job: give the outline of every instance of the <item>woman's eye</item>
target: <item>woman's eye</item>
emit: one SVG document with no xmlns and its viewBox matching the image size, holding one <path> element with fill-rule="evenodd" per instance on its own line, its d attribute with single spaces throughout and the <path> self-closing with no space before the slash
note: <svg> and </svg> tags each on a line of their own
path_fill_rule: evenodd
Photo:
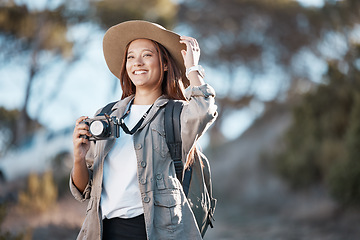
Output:
<svg viewBox="0 0 360 240">
<path fill-rule="evenodd" d="M 144 57 L 151 57 L 152 55 L 148 53 L 149 54 L 144 54 Z"/>
<path fill-rule="evenodd" d="M 133 58 L 134 57 L 130 55 L 126 58 L 129 59 Z"/>
</svg>

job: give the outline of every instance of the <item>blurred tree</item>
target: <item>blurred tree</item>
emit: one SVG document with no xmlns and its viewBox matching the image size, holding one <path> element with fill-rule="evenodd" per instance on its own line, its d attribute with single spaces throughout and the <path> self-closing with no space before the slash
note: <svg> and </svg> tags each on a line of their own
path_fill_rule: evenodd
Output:
<svg viewBox="0 0 360 240">
<path fill-rule="evenodd" d="M 357 63 L 360 58 L 360 46 L 356 43 L 350 43 L 348 52 L 343 59 L 329 63 L 329 69 L 326 75 L 326 82 L 318 86 L 314 91 L 307 94 L 298 106 L 294 110 L 294 120 L 284 139 L 285 146 L 277 158 L 277 165 L 280 172 L 294 187 L 302 187 L 321 182 L 326 184 L 333 196 L 343 204 L 360 204 L 360 166 L 359 162 L 360 136 L 360 125 L 359 121 L 360 113 L 360 67 Z"/>
<path fill-rule="evenodd" d="M 1 54 L 3 67 L 13 60 L 16 55 L 23 57 L 30 56 L 30 62 L 24 64 L 24 68 L 27 68 L 28 73 L 28 77 L 25 88 L 25 97 L 24 102 L 20 110 L 20 113 L 16 119 L 16 125 L 14 137 L 14 143 L 19 144 L 33 128 L 31 120 L 28 114 L 28 108 L 34 82 L 37 74 L 47 67 L 49 67 L 49 61 L 42 63 L 41 58 L 44 53 L 47 53 L 55 59 L 59 56 L 69 60 L 72 58 L 72 49 L 73 43 L 68 40 L 66 35 L 69 22 L 65 14 L 65 8 L 62 6 L 55 10 L 31 11 L 24 5 L 17 5 L 12 1 L 8 1 L 0 5 L 0 21 L 1 49 L 5 50 Z"/>
<path fill-rule="evenodd" d="M 345 205 L 360 205 L 360 187 L 359 189 L 360 181 L 360 124 L 360 89 L 359 87 L 355 93 L 354 91 L 354 103 L 351 109 L 351 113 L 349 117 L 350 122 L 347 131 L 345 138 L 344 147 L 346 151 L 343 161 L 339 161 L 333 166 L 328 178 L 328 182 L 331 192 L 338 201 Z M 357 80 L 360 76 L 360 73 L 358 72 Z"/>
<path fill-rule="evenodd" d="M 138 19 L 146 20 L 158 23 L 168 28 L 174 28 L 176 21 L 177 10 L 177 6 L 174 1 L 168 0 L 149 0 L 145 1 L 141 0 L 134 0 L 130 1 L 124 0 L 104 0 L 100 1 L 93 1 L 92 4 L 95 10 L 96 19 L 101 25 L 105 29 L 124 21 Z"/>
<path fill-rule="evenodd" d="M 10 144 L 13 144 L 14 138 L 13 134 L 16 132 L 16 120 L 19 114 L 19 111 L 15 110 L 10 111 L 5 109 L 6 108 L 1 107 L 0 110 L 0 156 L 1 156 L 3 152 L 7 149 Z"/>
<path fill-rule="evenodd" d="M 223 88 L 227 87 L 223 94 L 217 100 L 220 107 L 220 116 L 214 127 L 216 134 L 220 133 L 218 129 L 222 122 L 221 113 L 227 109 L 240 109 L 248 106 L 253 99 L 262 101 L 259 90 L 265 74 L 275 68 L 279 78 L 284 80 L 276 82 L 278 91 L 274 99 L 266 100 L 266 106 L 271 107 L 274 100 L 288 98 L 299 93 L 298 89 L 305 83 L 311 83 L 311 78 L 308 69 L 299 67 L 298 57 L 302 54 L 310 52 L 320 59 L 327 61 L 329 53 L 335 52 L 337 57 L 341 57 L 342 52 L 338 52 L 338 46 L 333 46 L 336 36 L 348 36 L 356 25 L 360 23 L 360 2 L 356 0 L 327 1 L 323 8 L 310 8 L 302 7 L 298 2 L 291 0 L 277 0 L 273 1 L 263 0 L 216 0 L 210 1 L 204 0 L 188 1 L 181 1 L 179 12 L 179 18 L 183 24 L 191 30 L 193 35 L 197 37 L 202 45 L 202 59 L 210 65 L 223 72 L 223 78 L 218 80 L 224 82 Z M 245 83 L 240 94 L 235 88 L 236 72 L 245 68 L 251 79 L 251 83 Z M 304 65 L 308 59 L 302 58 L 300 64 Z M 217 139 L 215 136 L 210 139 Z"/>
<path fill-rule="evenodd" d="M 19 117 L 20 113 L 19 110 L 8 110 L 2 107 L 0 107 L 0 156 L 11 146 L 15 144 L 15 138 L 17 131 L 17 126 L 16 122 Z M 29 124 L 30 125 L 26 128 L 38 129 L 41 125 L 34 120 L 28 119 L 27 124 Z"/>
</svg>

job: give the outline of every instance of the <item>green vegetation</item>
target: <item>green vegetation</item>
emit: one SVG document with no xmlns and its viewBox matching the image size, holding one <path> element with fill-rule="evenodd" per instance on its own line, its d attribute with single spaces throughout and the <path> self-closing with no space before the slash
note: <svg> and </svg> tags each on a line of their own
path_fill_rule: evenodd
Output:
<svg viewBox="0 0 360 240">
<path fill-rule="evenodd" d="M 307 186 L 311 184 L 320 182 L 325 183 L 332 195 L 342 204 L 360 205 L 360 95 L 360 71 L 355 67 L 350 66 L 349 70 L 345 73 L 342 73 L 335 64 L 330 64 L 327 74 L 327 83 L 319 85 L 313 92 L 307 94 L 293 112 L 293 123 L 284 138 L 285 146 L 284 150 L 277 156 L 277 167 L 281 175 L 295 188 Z"/>
</svg>

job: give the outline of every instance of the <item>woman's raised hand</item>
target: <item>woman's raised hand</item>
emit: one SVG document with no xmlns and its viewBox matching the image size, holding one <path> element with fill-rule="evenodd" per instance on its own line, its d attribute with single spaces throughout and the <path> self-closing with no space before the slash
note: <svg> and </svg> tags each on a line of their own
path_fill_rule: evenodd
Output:
<svg viewBox="0 0 360 240">
<path fill-rule="evenodd" d="M 198 65 L 200 56 L 200 50 L 199 45 L 196 39 L 191 37 L 184 36 L 180 36 L 180 43 L 182 43 L 186 45 L 186 50 L 181 50 L 181 53 L 183 57 L 184 61 L 185 68 L 187 69 L 192 67 Z M 199 86 L 204 84 L 205 83 L 203 79 L 197 72 L 193 71 L 188 74 L 187 77 L 190 83 L 190 86 Z"/>
<path fill-rule="evenodd" d="M 189 68 L 193 66 L 198 65 L 199 60 L 200 56 L 200 50 L 199 45 L 196 39 L 191 37 L 183 36 L 181 36 L 180 39 L 180 43 L 182 43 L 186 45 L 186 50 L 182 50 L 181 53 L 183 57 L 184 61 L 184 64 L 186 68 Z"/>
</svg>

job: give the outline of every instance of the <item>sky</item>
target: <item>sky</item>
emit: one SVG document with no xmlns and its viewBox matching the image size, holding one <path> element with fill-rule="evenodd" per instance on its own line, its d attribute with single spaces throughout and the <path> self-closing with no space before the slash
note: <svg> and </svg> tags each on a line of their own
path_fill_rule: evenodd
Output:
<svg viewBox="0 0 360 240">
<path fill-rule="evenodd" d="M 36 96 L 30 101 L 29 114 L 37 119 L 48 128 L 54 130 L 59 130 L 65 127 L 73 126 L 76 119 L 80 116 L 92 116 L 96 110 L 110 102 L 120 98 L 121 92 L 118 80 L 108 71 L 102 52 L 102 38 L 105 32 L 91 25 L 82 25 L 70 30 L 67 36 L 71 39 L 84 37 L 88 39 L 87 44 L 82 48 L 85 53 L 82 59 L 71 66 L 66 66 L 60 61 L 52 67 L 38 76 L 32 90 Z M 0 67 L 0 105 L 9 109 L 20 108 L 24 100 L 25 84 L 28 75 L 22 64 L 15 65 L 10 63 L 7 67 Z M 258 102 L 253 102 L 248 108 L 232 112 L 227 115 L 221 128 L 225 136 L 230 140 L 237 137 L 250 126 L 254 119 L 262 113 L 264 107 Z M 271 99 L 275 93 L 274 82 L 278 80 L 279 73 L 273 68 L 274 72 L 269 74 L 258 89 L 262 97 Z M 206 72 L 206 79 L 215 89 L 220 97 L 223 93 L 224 83 L 218 80 L 224 78 L 221 73 L 205 66 Z M 240 68 L 236 74 L 236 80 L 246 82 L 235 82 L 234 88 L 237 92 L 243 90 L 236 86 L 243 86 L 251 78 Z M 47 0 L 16 0 L 16 2 L 28 2 L 32 9 L 42 9 Z M 320 7 L 324 4 L 322 0 L 300 0 L 301 4 L 308 7 Z M 322 75 L 321 64 L 319 62 L 318 72 L 313 73 L 318 77 Z M 54 0 L 50 3 L 55 6 L 62 0 Z M 30 59 L 21 59 L 25 66 Z M 42 112 L 38 110 L 39 106 L 43 106 Z M 49 96 L 53 91 L 57 94 Z M 61 75 L 65 68 L 66 74 Z M 56 98 L 50 100 L 52 96 Z M 178 34 L 187 34 L 182 32 Z"/>
<path fill-rule="evenodd" d="M 297 2 L 298 2 L 302 5 L 306 7 L 322 7 L 324 4 L 324 0 L 297 0 Z"/>
</svg>

